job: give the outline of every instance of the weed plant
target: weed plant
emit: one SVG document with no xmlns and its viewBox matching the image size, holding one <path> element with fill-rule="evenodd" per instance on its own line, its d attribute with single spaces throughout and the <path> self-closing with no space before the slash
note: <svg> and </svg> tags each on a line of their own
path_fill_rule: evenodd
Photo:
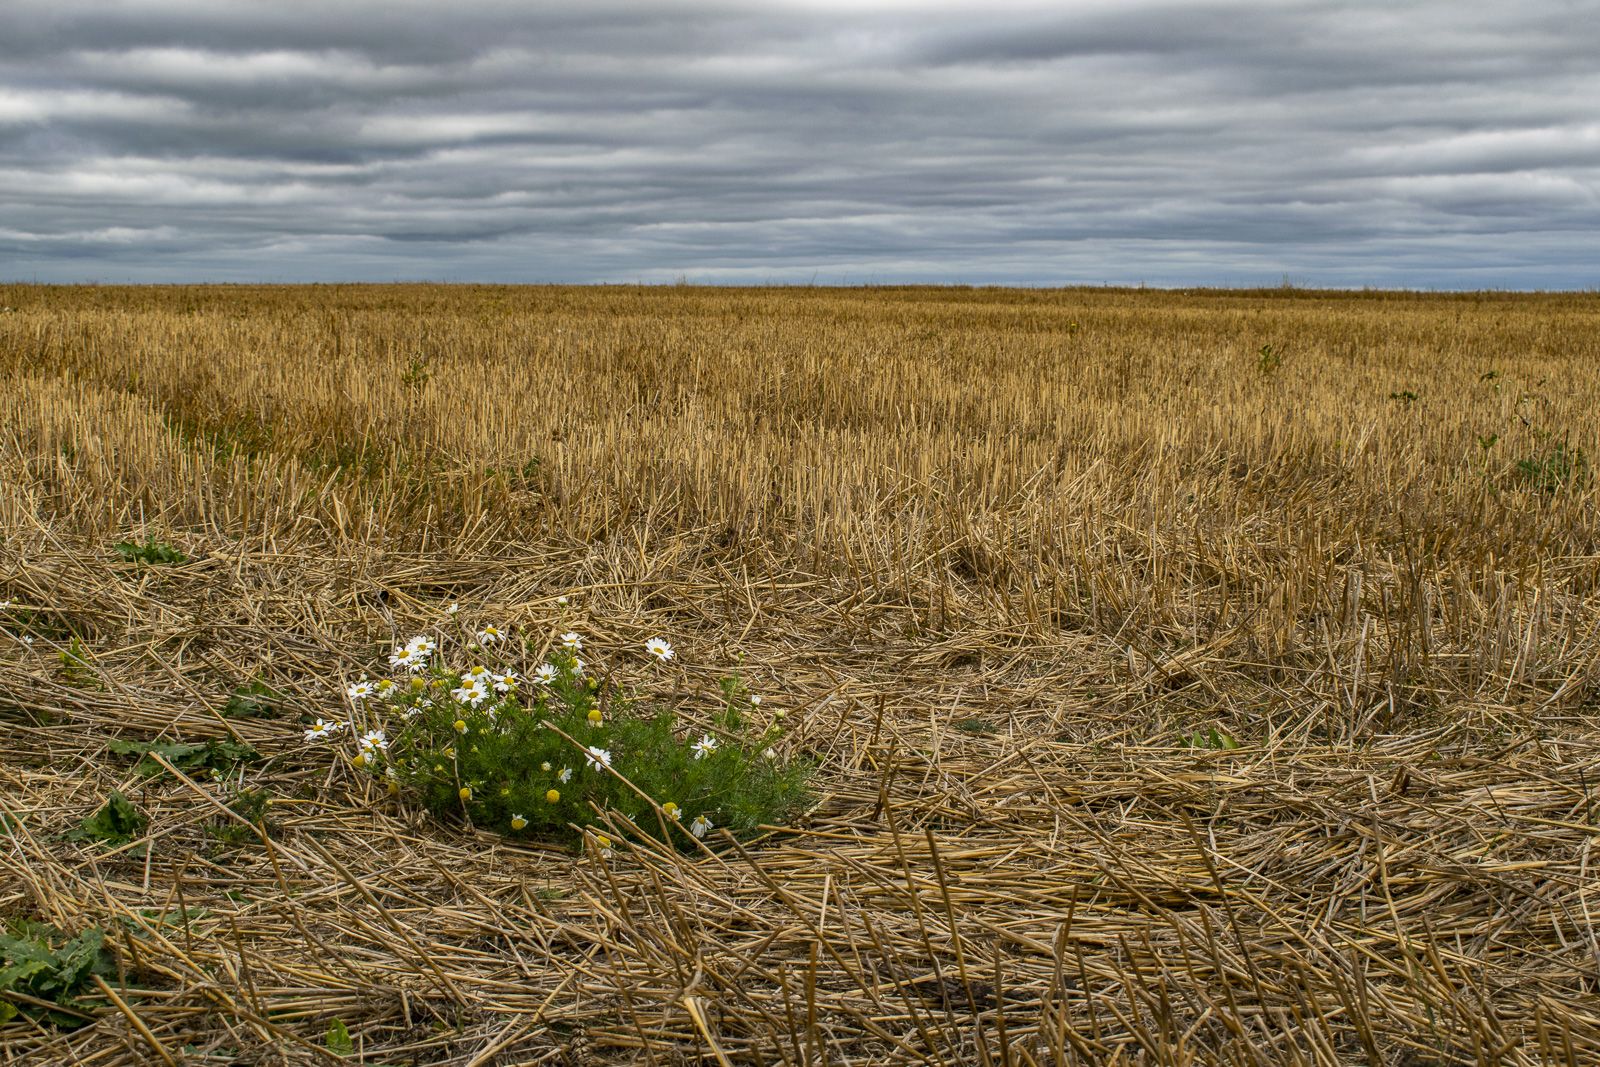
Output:
<svg viewBox="0 0 1600 1067">
<path fill-rule="evenodd" d="M 148 535 L 143 542 L 126 540 L 116 543 L 113 547 L 118 556 L 125 561 L 149 565 L 171 565 L 186 562 L 188 558 L 182 551 L 163 541 L 159 541 Z"/>
<path fill-rule="evenodd" d="M 434 815 L 517 836 L 560 840 L 615 815 L 684 844 L 717 828 L 745 837 L 792 814 L 806 802 L 809 762 L 781 757 L 781 713 L 764 714 L 737 678 L 725 678 L 709 727 L 692 729 L 667 707 L 646 707 L 600 676 L 580 656 L 583 638 L 571 632 L 530 671 L 505 652 L 505 632 L 488 626 L 465 648 L 481 661 L 465 667 L 446 666 L 435 653 L 444 637 L 417 636 L 389 657 L 399 675 L 374 682 L 363 678 L 346 689 L 355 710 L 353 764 L 383 780 L 392 793 L 412 796 Z M 311 742 L 343 735 L 344 723 L 320 721 L 305 733 Z M 665 641 L 653 638 L 645 650 L 659 665 L 676 655 Z"/>
<path fill-rule="evenodd" d="M 70 936 L 47 925 L 16 918 L 0 934 L 0 1024 L 7 1023 L 21 1014 L 65 1028 L 74 1028 L 91 1019 L 79 998 L 94 985 L 94 977 L 108 977 L 116 972 L 102 929 L 91 928 Z"/>
</svg>

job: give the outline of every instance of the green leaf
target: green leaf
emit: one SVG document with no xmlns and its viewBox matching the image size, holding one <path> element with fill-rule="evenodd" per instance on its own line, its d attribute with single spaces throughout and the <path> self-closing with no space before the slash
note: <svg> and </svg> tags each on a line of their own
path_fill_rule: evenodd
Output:
<svg viewBox="0 0 1600 1067">
<path fill-rule="evenodd" d="M 335 1019 L 330 1025 L 325 1036 L 325 1047 L 333 1054 L 342 1056 L 353 1054 L 355 1050 L 353 1040 L 345 1023 L 340 1019 Z"/>
<path fill-rule="evenodd" d="M 63 991 L 71 990 L 87 980 L 93 974 L 100 973 L 107 964 L 104 949 L 104 934 L 100 929 L 92 928 L 82 932 L 79 936 L 66 944 L 58 953 L 58 983 Z"/>
<path fill-rule="evenodd" d="M 138 812 L 120 791 L 113 791 L 99 810 L 81 822 L 78 828 L 67 833 L 67 838 L 71 840 L 93 840 L 108 844 L 122 844 L 132 840 L 142 832 L 148 821 L 145 816 Z"/>
<path fill-rule="evenodd" d="M 86 929 L 57 948 L 53 944 L 64 935 L 50 926 L 18 920 L 11 923 L 13 933 L 0 935 L 0 959 L 9 964 L 0 970 L 0 1024 L 24 1012 L 37 1019 L 65 1028 L 81 1026 L 85 1021 L 74 998 L 85 989 L 95 974 L 105 976 L 114 973 L 113 961 L 104 944 L 104 933 L 97 928 Z M 19 1004 L 5 999 L 7 993 L 21 994 L 66 1010 L 60 1011 L 30 1003 Z"/>
<path fill-rule="evenodd" d="M 10 990 L 19 988 L 33 976 L 49 969 L 50 957 L 46 954 L 41 958 L 27 958 L 0 971 L 0 990 Z"/>
<path fill-rule="evenodd" d="M 153 754 L 159 755 L 181 771 L 189 773 L 208 769 L 224 773 L 240 762 L 252 762 L 260 758 L 259 752 L 249 745 L 231 741 L 217 740 L 198 743 L 129 741 L 122 739 L 113 739 L 108 744 L 108 751 L 114 755 L 135 755 L 143 757 L 134 767 L 135 773 L 148 777 L 155 777 L 165 773 L 165 768 L 156 760 L 149 757 Z"/>
<path fill-rule="evenodd" d="M 231 719 L 252 718 L 275 718 L 282 713 L 282 696 L 261 682 L 257 681 L 235 691 L 221 710 L 222 717 Z"/>
<path fill-rule="evenodd" d="M 1198 729 L 1186 738 L 1180 738 L 1180 743 L 1187 747 L 1223 750 L 1234 750 L 1240 747 L 1239 742 L 1225 731 L 1220 730 L 1212 725 L 1203 731 Z"/>
</svg>

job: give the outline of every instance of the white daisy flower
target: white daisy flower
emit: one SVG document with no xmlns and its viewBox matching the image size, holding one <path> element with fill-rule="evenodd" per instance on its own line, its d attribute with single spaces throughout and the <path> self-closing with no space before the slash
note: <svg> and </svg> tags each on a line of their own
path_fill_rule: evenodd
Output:
<svg viewBox="0 0 1600 1067">
<path fill-rule="evenodd" d="M 656 637 L 648 640 L 645 647 L 648 652 L 662 662 L 672 659 L 675 654 L 670 644 L 662 638 Z"/>
<path fill-rule="evenodd" d="M 424 656 L 430 656 L 437 648 L 436 642 L 430 637 L 426 635 L 418 635 L 410 640 L 405 647 L 410 652 Z"/>
<path fill-rule="evenodd" d="M 583 677 L 587 666 L 586 662 L 578 658 L 574 658 L 571 669 L 574 676 Z"/>
<path fill-rule="evenodd" d="M 580 635 L 575 632 L 568 632 L 560 635 L 560 639 L 564 648 L 573 651 L 581 651 L 582 647 L 582 640 Z"/>
<path fill-rule="evenodd" d="M 558 596 L 557 601 L 558 605 L 564 606 L 569 603 L 569 598 L 563 594 L 562 596 Z"/>
<path fill-rule="evenodd" d="M 568 767 L 563 767 L 557 776 L 559 782 L 565 784 L 569 782 L 573 773 L 572 769 Z"/>
<path fill-rule="evenodd" d="M 588 746 L 586 750 L 586 765 L 591 768 L 610 767 L 612 758 L 609 751 L 595 746 Z"/>
<path fill-rule="evenodd" d="M 750 704 L 757 707 L 761 705 L 762 701 L 762 696 L 755 694 L 751 694 L 748 699 Z"/>
<path fill-rule="evenodd" d="M 372 696 L 376 689 L 375 684 L 363 678 L 347 687 L 347 695 L 351 701 L 358 702 Z"/>
<path fill-rule="evenodd" d="M 713 823 L 706 815 L 702 814 L 697 816 L 692 822 L 690 828 L 691 833 L 697 838 L 703 838 L 713 827 Z"/>
<path fill-rule="evenodd" d="M 408 648 L 398 648 L 387 658 L 391 668 L 413 670 L 418 669 L 422 666 L 417 655 Z"/>
<path fill-rule="evenodd" d="M 516 688 L 519 682 L 518 676 L 513 672 L 492 675 L 494 689 L 499 692 L 504 693 L 510 692 Z"/>
<path fill-rule="evenodd" d="M 534 680 L 536 684 L 543 685 L 547 685 L 554 681 L 558 675 L 558 669 L 552 665 L 547 663 L 538 667 L 534 673 Z"/>
<path fill-rule="evenodd" d="M 451 694 L 458 702 L 466 703 L 476 706 L 488 698 L 489 694 L 488 688 L 478 681 L 474 680 L 453 690 Z"/>
<path fill-rule="evenodd" d="M 459 610 L 459 604 L 455 602 L 451 602 L 445 609 L 445 613 L 448 615 L 455 615 Z"/>
<path fill-rule="evenodd" d="M 319 718 L 311 729 L 305 730 L 305 737 L 308 741 L 325 739 L 343 730 L 346 724 L 339 721 L 327 721 Z"/>
<path fill-rule="evenodd" d="M 486 626 L 476 634 L 478 643 L 484 645 L 488 645 L 496 643 L 502 640 L 504 636 L 503 632 L 495 626 Z"/>
<path fill-rule="evenodd" d="M 719 748 L 719 742 L 716 737 L 706 734 L 691 746 L 693 758 L 697 760 L 713 753 Z"/>
</svg>

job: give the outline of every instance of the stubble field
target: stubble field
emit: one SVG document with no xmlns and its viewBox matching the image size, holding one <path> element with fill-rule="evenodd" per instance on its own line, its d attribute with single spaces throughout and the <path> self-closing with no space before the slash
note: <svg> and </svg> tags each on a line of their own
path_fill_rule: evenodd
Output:
<svg viewBox="0 0 1600 1067">
<path fill-rule="evenodd" d="M 0 914 L 18 931 L 106 932 L 102 962 L 53 1022 L 34 993 L 0 1029 L 0 1063 L 368 1063 L 1589 1064 L 1600 1061 L 1600 489 L 1600 296 L 1086 290 L 350 287 L 117 289 L 0 286 Z M 539 642 L 570 625 L 643 701 L 705 722 L 730 671 L 786 720 L 782 758 L 815 760 L 814 801 L 780 830 L 674 850 L 642 835 L 604 856 L 430 817 L 352 766 L 347 746 L 307 744 L 306 723 L 351 715 L 344 687 L 456 601 L 468 626 L 494 624 Z M 213 741 L 255 750 L 218 774 L 138 774 L 118 743 Z M 69 835 L 116 789 L 150 821 L 117 845 Z M 230 694 L 256 681 L 283 696 L 274 715 L 222 715 Z M 126 562 L 112 546 L 148 538 L 181 551 L 184 562 Z M 670 666 L 640 661 L 653 635 L 677 648 Z M 236 806 L 242 790 L 266 799 L 255 830 Z"/>
</svg>

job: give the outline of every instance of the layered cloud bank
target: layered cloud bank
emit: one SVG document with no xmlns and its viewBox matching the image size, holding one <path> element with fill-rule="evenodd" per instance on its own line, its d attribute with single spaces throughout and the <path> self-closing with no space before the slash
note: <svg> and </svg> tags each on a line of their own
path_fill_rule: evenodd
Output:
<svg viewBox="0 0 1600 1067">
<path fill-rule="evenodd" d="M 866 282 L 1268 284 L 1571 288 L 1600 285 L 1600 3 L 1465 3 L 727 4 L 336 3 L 60 0 L 0 8 L 0 279 L 125 281 L 413 279 L 516 281 Z"/>
</svg>

